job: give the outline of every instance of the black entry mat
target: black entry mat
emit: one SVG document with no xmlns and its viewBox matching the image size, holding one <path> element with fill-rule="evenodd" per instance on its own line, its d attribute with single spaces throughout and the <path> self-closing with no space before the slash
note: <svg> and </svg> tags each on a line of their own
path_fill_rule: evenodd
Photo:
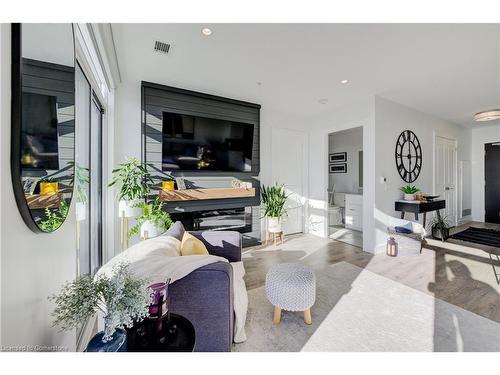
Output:
<svg viewBox="0 0 500 375">
<path fill-rule="evenodd" d="M 455 234 L 451 236 L 451 238 L 464 241 L 495 247 L 500 247 L 500 231 L 489 229 L 469 227 L 465 230 L 461 232 Z"/>
</svg>

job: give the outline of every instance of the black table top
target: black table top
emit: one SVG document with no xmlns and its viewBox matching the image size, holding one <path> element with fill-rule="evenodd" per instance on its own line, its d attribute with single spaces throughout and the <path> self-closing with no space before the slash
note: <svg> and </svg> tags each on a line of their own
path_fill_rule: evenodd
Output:
<svg viewBox="0 0 500 375">
<path fill-rule="evenodd" d="M 443 199 L 439 200 L 436 200 L 424 202 L 415 202 L 395 201 L 395 211 L 405 212 L 422 213 L 444 209 L 446 201 Z"/>
<path fill-rule="evenodd" d="M 159 321 L 154 318 L 147 318 L 140 322 L 136 322 L 132 328 L 127 329 L 128 338 L 128 351 L 135 352 L 190 352 L 194 351 L 196 339 L 195 331 L 191 322 L 182 316 L 171 313 L 169 319 L 167 315 Z"/>
</svg>

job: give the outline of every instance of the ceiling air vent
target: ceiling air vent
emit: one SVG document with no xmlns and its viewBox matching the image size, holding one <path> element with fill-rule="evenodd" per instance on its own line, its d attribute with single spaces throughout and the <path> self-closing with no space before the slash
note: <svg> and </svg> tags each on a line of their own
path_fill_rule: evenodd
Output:
<svg viewBox="0 0 500 375">
<path fill-rule="evenodd" d="M 170 49 L 170 44 L 165 43 L 160 41 L 155 41 L 155 45 L 154 48 L 155 52 L 163 53 L 167 55 Z"/>
</svg>

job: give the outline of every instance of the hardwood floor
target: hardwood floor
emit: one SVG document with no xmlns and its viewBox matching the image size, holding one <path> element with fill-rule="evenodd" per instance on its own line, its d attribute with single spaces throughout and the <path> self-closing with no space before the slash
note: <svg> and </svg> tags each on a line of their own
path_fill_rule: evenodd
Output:
<svg viewBox="0 0 500 375">
<path fill-rule="evenodd" d="M 345 261 L 423 292 L 492 320 L 500 323 L 500 288 L 497 283 L 487 253 L 479 249 L 447 242 L 443 244 L 439 241 L 431 240 L 419 256 L 409 257 L 389 257 L 384 254 L 376 255 L 365 252 L 354 246 L 333 240 L 320 238 L 312 235 L 305 234 L 286 237 L 284 245 L 262 246 L 244 249 L 243 258 L 246 271 L 245 282 L 249 290 L 264 286 L 266 273 L 273 264 L 285 262 L 301 262 L 310 266 L 317 272 L 334 263 Z"/>
</svg>

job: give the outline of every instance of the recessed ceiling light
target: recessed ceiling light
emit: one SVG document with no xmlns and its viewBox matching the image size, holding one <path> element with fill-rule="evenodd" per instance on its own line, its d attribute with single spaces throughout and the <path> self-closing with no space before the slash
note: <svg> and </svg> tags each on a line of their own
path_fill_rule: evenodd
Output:
<svg viewBox="0 0 500 375">
<path fill-rule="evenodd" d="M 328 99 L 324 98 L 320 99 L 318 102 L 321 104 L 326 104 L 328 103 Z"/>
<path fill-rule="evenodd" d="M 212 34 L 212 30 L 209 28 L 206 27 L 201 30 L 202 34 L 206 36 L 210 36 Z"/>
<path fill-rule="evenodd" d="M 349 83 L 349 80 L 345 79 L 340 81 L 341 84 L 345 84 Z"/>
<path fill-rule="evenodd" d="M 500 119 L 500 109 L 491 109 L 493 110 L 488 110 L 477 113 L 474 116 L 474 120 L 477 122 L 482 122 L 495 120 Z"/>
</svg>

